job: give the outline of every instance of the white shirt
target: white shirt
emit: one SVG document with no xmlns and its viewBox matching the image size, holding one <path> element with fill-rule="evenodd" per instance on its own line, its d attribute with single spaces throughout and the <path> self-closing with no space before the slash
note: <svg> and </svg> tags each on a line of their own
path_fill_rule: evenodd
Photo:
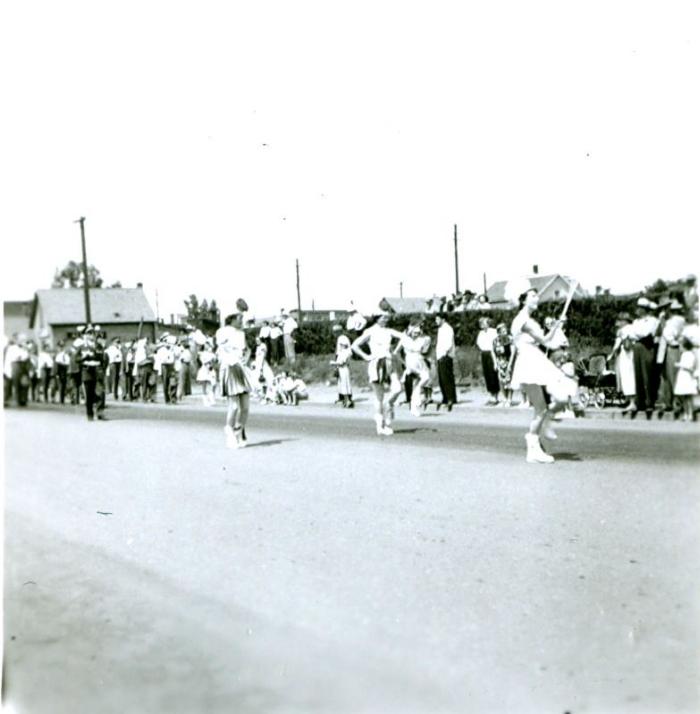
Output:
<svg viewBox="0 0 700 714">
<path fill-rule="evenodd" d="M 281 336 L 283 335 L 282 330 L 279 326 L 275 325 L 270 328 L 270 338 L 272 339 L 276 339 Z"/>
<path fill-rule="evenodd" d="M 291 335 L 298 327 L 297 322 L 290 316 L 284 320 L 283 325 L 283 333 L 286 335 Z"/>
<path fill-rule="evenodd" d="M 67 366 L 70 364 L 70 356 L 66 350 L 60 350 L 55 357 L 55 364 Z"/>
<path fill-rule="evenodd" d="M 485 330 L 480 330 L 477 336 L 476 344 L 480 351 L 492 352 L 493 347 L 493 342 L 497 336 L 497 332 L 495 328 L 490 327 Z"/>
<path fill-rule="evenodd" d="M 44 351 L 40 351 L 38 355 L 38 368 L 53 368 L 53 356 L 49 353 Z"/>
<path fill-rule="evenodd" d="M 264 325 L 260 328 L 259 337 L 262 339 L 266 339 L 270 337 L 270 335 L 271 329 L 269 325 Z"/>
<path fill-rule="evenodd" d="M 245 333 L 241 330 L 229 325 L 218 329 L 215 336 L 217 347 L 217 355 L 222 366 L 232 366 L 243 362 L 246 349 Z"/>
<path fill-rule="evenodd" d="M 656 317 L 650 315 L 644 317 L 635 319 L 631 326 L 631 332 L 634 337 L 639 340 L 655 334 L 658 327 L 659 321 Z"/>
<path fill-rule="evenodd" d="M 121 348 L 114 344 L 112 344 L 107 348 L 106 353 L 108 357 L 110 363 L 118 363 L 122 361 L 122 353 Z"/>
<path fill-rule="evenodd" d="M 436 358 L 440 359 L 446 356 L 454 357 L 455 349 L 454 330 L 451 325 L 446 322 L 443 322 L 438 329 L 437 333 L 436 350 Z"/>
</svg>

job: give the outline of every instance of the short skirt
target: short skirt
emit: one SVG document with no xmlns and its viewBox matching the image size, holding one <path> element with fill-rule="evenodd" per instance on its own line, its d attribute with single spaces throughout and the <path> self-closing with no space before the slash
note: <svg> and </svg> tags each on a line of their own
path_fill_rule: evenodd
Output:
<svg viewBox="0 0 700 714">
<path fill-rule="evenodd" d="M 241 364 L 235 364 L 230 366 L 221 366 L 220 375 L 223 396 L 236 396 L 251 392 L 251 386 L 247 371 Z"/>
<path fill-rule="evenodd" d="M 401 367 L 397 364 L 398 360 L 393 357 L 385 357 L 383 358 L 374 358 L 368 364 L 368 378 L 370 383 L 390 384 L 393 379 L 398 380 L 397 373 Z"/>
<path fill-rule="evenodd" d="M 539 385 L 545 388 L 556 400 L 564 400 L 577 394 L 578 386 L 575 380 L 567 376 L 564 372 L 551 362 L 539 348 L 530 344 L 519 345 L 515 360 L 510 385 L 512 389 L 519 389 L 526 385 Z"/>
</svg>

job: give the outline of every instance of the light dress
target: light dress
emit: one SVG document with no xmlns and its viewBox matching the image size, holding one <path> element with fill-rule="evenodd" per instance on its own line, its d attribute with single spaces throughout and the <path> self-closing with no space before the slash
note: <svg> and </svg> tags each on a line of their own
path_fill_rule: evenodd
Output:
<svg viewBox="0 0 700 714">
<path fill-rule="evenodd" d="M 546 388 L 550 395 L 557 400 L 563 401 L 570 397 L 574 397 L 577 392 L 577 385 L 575 381 L 567 376 L 552 362 L 545 355 L 539 348 L 533 337 L 522 329 L 528 321 L 533 322 L 540 329 L 536 322 L 529 315 L 524 308 L 515 318 L 511 326 L 511 332 L 516 353 L 511 382 L 511 389 L 521 389 L 526 385 L 539 385 Z"/>
<path fill-rule="evenodd" d="M 691 350 L 687 350 L 682 353 L 679 364 L 679 368 L 673 393 L 677 396 L 693 396 L 698 394 L 698 380 L 695 374 L 697 363 L 695 354 Z"/>
<path fill-rule="evenodd" d="M 338 393 L 341 395 L 351 395 L 352 391 L 349 365 L 352 355 L 350 339 L 346 335 L 341 335 L 337 338 L 335 359 L 338 372 Z"/>
<path fill-rule="evenodd" d="M 251 392 L 251 386 L 248 371 L 245 366 L 246 346 L 245 332 L 229 325 L 221 328 L 216 332 L 217 354 L 220 366 L 220 382 L 222 386 L 222 395 L 227 396 L 235 396 Z"/>
<path fill-rule="evenodd" d="M 625 325 L 619 329 L 616 345 L 618 349 L 617 355 L 615 361 L 615 368 L 617 379 L 618 390 L 626 397 L 634 397 L 636 393 L 636 387 L 633 349 L 625 347 L 625 342 L 631 338 L 631 331 L 629 325 Z"/>
</svg>

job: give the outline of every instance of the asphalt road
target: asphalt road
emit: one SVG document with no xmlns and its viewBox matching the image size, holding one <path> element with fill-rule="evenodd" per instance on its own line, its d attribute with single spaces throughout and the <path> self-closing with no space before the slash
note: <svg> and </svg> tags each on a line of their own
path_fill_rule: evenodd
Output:
<svg viewBox="0 0 700 714">
<path fill-rule="evenodd" d="M 366 404 L 355 412 L 329 408 L 254 407 L 249 432 L 251 447 L 236 452 L 224 449 L 221 409 L 132 405 L 110 407 L 108 423 L 87 423 L 79 412 L 53 407 L 6 411 L 5 702 L 19 712 L 483 712 L 645 712 L 698 711 L 700 620 L 698 429 L 688 424 L 578 420 L 560 424 L 553 466 L 524 463 L 524 412 L 461 411 L 416 419 L 401 411 L 393 437 L 376 437 Z"/>
</svg>

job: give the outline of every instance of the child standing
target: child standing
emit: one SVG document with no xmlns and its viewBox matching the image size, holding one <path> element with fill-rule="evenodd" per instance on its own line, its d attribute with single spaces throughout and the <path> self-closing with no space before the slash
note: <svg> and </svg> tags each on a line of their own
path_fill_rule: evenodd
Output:
<svg viewBox="0 0 700 714">
<path fill-rule="evenodd" d="M 676 378 L 674 393 L 681 400 L 683 407 L 683 421 L 691 421 L 694 415 L 693 410 L 693 399 L 698 393 L 698 380 L 696 372 L 698 366 L 693 344 L 689 339 L 684 337 L 682 340 L 682 351 L 680 360 L 677 364 L 678 372 Z"/>
</svg>

